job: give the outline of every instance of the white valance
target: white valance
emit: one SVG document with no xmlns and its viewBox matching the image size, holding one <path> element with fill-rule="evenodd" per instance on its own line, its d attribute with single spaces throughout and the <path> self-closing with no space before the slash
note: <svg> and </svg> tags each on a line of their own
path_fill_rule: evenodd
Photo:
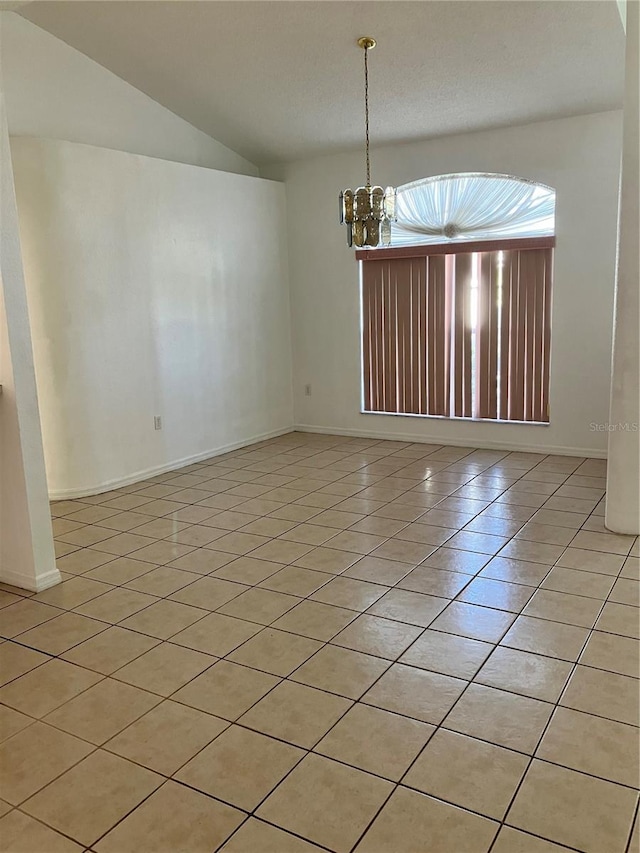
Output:
<svg viewBox="0 0 640 853">
<path fill-rule="evenodd" d="M 521 178 L 500 174 L 460 173 L 427 178 L 397 187 L 397 222 L 393 222 L 391 246 L 400 246 L 424 244 L 460 240 L 479 240 L 550 236 L 555 234 L 555 191 L 550 187 Z"/>
</svg>

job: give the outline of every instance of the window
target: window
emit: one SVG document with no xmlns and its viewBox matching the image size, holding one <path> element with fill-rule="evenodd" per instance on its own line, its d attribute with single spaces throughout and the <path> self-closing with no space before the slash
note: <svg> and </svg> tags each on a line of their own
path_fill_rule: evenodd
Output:
<svg viewBox="0 0 640 853">
<path fill-rule="evenodd" d="M 504 176 L 462 176 L 434 178 L 398 188 L 398 222 L 392 238 L 393 248 L 357 251 L 356 257 L 362 262 L 362 322 L 363 410 L 369 412 L 544 423 L 549 421 L 549 373 L 551 318 L 551 293 L 555 194 L 548 188 Z M 498 232 L 499 239 L 476 239 Z"/>
</svg>

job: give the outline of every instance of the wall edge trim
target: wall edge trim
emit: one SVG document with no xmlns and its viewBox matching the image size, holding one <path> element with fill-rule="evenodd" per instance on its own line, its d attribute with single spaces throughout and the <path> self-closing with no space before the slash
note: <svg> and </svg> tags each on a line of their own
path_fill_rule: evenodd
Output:
<svg viewBox="0 0 640 853">
<path fill-rule="evenodd" d="M 214 458 L 228 452 L 248 446 L 257 442 L 266 440 L 293 432 L 296 427 L 288 426 L 260 434 L 198 453 L 177 459 L 167 463 L 138 471 L 129 475 L 89 486 L 77 487 L 69 489 L 54 489 L 49 491 L 49 501 L 56 501 L 90 496 L 110 491 L 164 473 L 176 470 L 187 465 L 210 458 Z"/>
<path fill-rule="evenodd" d="M 292 429 L 297 432 L 336 435 L 408 442 L 421 444 L 436 443 L 457 447 L 472 447 L 480 449 L 501 450 L 509 452 L 520 452 L 543 453 L 549 455 L 564 455 L 590 458 L 607 459 L 607 451 L 590 448 L 559 446 L 543 446 L 524 443 L 478 440 L 471 441 L 435 436 L 426 436 L 422 434 L 405 434 L 398 432 L 386 432 L 371 430 L 349 429 L 334 427 L 305 424 L 296 424 Z"/>
</svg>

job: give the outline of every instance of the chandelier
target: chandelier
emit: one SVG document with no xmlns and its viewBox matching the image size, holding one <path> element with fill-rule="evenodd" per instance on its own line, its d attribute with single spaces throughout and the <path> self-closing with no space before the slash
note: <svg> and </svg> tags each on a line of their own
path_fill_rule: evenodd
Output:
<svg viewBox="0 0 640 853">
<path fill-rule="evenodd" d="M 391 239 L 391 222 L 396 220 L 395 212 L 396 192 L 391 186 L 384 189 L 379 186 L 371 186 L 370 171 L 369 132 L 368 75 L 368 51 L 376 47 L 376 39 L 369 37 L 361 37 L 357 43 L 364 51 L 365 135 L 366 169 L 366 185 L 355 190 L 347 189 L 340 192 L 339 200 L 340 212 L 340 222 L 347 225 L 347 240 L 350 247 L 354 244 L 358 247 L 375 247 L 381 244 L 389 246 Z"/>
</svg>

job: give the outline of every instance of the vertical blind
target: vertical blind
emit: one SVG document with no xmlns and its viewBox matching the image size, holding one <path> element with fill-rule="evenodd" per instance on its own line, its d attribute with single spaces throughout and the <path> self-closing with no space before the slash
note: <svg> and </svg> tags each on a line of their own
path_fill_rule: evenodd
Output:
<svg viewBox="0 0 640 853">
<path fill-rule="evenodd" d="M 446 282 L 447 257 L 443 256 L 390 260 L 364 264 L 362 293 L 363 305 L 364 404 L 367 411 L 448 415 L 450 403 L 448 389 L 450 353 L 450 296 Z"/>
<path fill-rule="evenodd" d="M 537 422 L 549 421 L 548 401 L 553 238 L 540 239 L 436 246 L 357 252 L 362 264 L 363 387 L 364 411 Z"/>
</svg>

